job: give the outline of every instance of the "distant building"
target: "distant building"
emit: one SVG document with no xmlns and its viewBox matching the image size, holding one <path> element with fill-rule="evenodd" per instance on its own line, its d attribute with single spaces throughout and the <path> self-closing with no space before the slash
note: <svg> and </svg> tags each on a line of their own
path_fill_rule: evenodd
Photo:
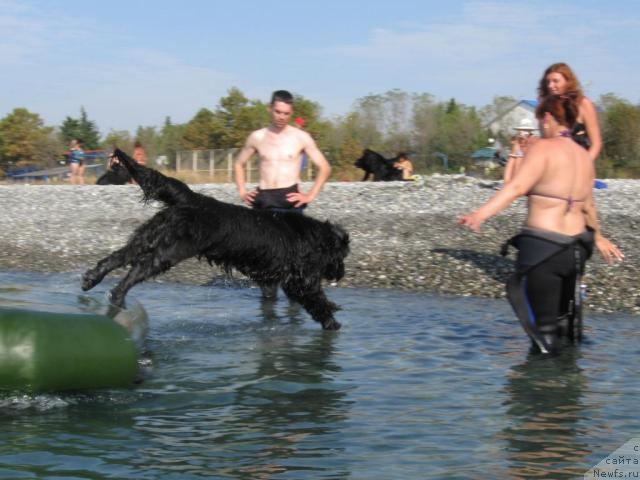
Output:
<svg viewBox="0 0 640 480">
<path fill-rule="evenodd" d="M 534 126 L 537 125 L 537 120 L 535 117 L 535 110 L 538 104 L 537 100 L 521 100 L 495 118 L 489 122 L 486 126 L 491 132 L 495 136 L 501 135 L 508 138 L 516 133 L 516 127 L 525 124 Z M 533 128 L 533 133 L 539 135 L 537 128 Z"/>
</svg>

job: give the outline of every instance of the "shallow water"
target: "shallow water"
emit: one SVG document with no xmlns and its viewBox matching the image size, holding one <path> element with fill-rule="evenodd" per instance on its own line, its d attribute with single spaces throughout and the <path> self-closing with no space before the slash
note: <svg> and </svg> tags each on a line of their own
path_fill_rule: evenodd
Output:
<svg viewBox="0 0 640 480">
<path fill-rule="evenodd" d="M 305 479 L 496 478 L 580 478 L 587 469 L 640 432 L 635 398 L 640 384 L 636 366 L 640 346 L 636 317 L 621 315 L 586 315 L 586 343 L 553 359 L 527 356 L 528 343 L 505 301 L 457 297 L 440 297 L 386 290 L 328 289 L 329 297 L 344 307 L 337 315 L 344 328 L 338 333 L 323 332 L 303 311 L 282 298 L 274 305 L 260 304 L 259 290 L 226 283 L 204 287 L 166 283 L 149 283 L 134 287 L 129 299 L 139 301 L 149 314 L 150 328 L 147 343 L 154 368 L 144 383 L 131 389 L 69 394 L 24 395 L 0 393 L 0 478 L 78 479 L 83 478 L 189 479 L 194 478 Z M 43 274 L 2 271 L 0 275 L 0 304 L 87 310 L 104 303 L 108 280 L 88 296 L 79 290 L 79 274 Z"/>
</svg>

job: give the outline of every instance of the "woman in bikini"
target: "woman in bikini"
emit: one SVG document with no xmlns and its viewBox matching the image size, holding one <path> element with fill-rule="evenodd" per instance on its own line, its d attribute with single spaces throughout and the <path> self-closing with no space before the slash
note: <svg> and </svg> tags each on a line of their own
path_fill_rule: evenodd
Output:
<svg viewBox="0 0 640 480">
<path fill-rule="evenodd" d="M 565 63 L 555 63 L 548 67 L 540 80 L 538 88 L 539 99 L 552 95 L 568 96 L 577 106 L 577 115 L 573 124 L 568 126 L 570 131 L 571 137 L 576 143 L 588 151 L 589 156 L 594 163 L 602 148 L 602 139 L 596 110 L 592 101 L 584 95 L 578 79 L 570 67 Z M 607 255 L 615 248 L 609 240 L 602 236 L 598 227 L 597 212 L 595 208 L 589 214 L 594 215 L 586 220 L 595 230 L 595 245 L 609 263 L 613 257 Z"/>
<path fill-rule="evenodd" d="M 595 161 L 602 148 L 602 140 L 596 110 L 592 101 L 583 94 L 580 84 L 571 68 L 565 63 L 555 63 L 548 67 L 540 80 L 538 88 L 538 96 L 542 98 L 552 95 L 566 95 L 572 97 L 578 108 L 578 112 L 575 123 L 569 126 L 572 138 L 580 145 L 587 149 L 591 160 Z"/>
<path fill-rule="evenodd" d="M 556 351 L 563 337 L 580 340 L 581 332 L 580 298 L 576 293 L 585 264 L 593 249 L 595 225 L 588 225 L 588 219 L 596 218 L 592 192 L 594 168 L 588 152 L 572 140 L 569 125 L 573 125 L 579 110 L 573 99 L 563 95 L 552 95 L 540 100 L 536 113 L 544 137 L 530 146 L 518 171 L 510 182 L 477 210 L 460 218 L 459 223 L 477 232 L 484 221 L 501 211 L 520 196 L 528 195 L 528 212 L 524 230 L 508 242 L 519 249 L 515 272 L 507 284 L 508 297 L 525 330 L 538 350 L 548 354 Z M 609 249 L 603 254 L 607 260 L 622 259 L 621 251 L 611 243 Z"/>
</svg>

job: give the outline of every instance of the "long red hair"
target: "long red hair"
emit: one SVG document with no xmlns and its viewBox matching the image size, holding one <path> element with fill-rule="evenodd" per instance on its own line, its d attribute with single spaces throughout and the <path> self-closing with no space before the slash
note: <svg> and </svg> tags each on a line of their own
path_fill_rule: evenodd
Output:
<svg viewBox="0 0 640 480">
<path fill-rule="evenodd" d="M 575 124 L 578 114 L 578 107 L 572 97 L 568 95 L 550 95 L 540 99 L 536 111 L 536 118 L 541 119 L 547 113 L 551 114 L 560 125 L 571 127 Z"/>
<path fill-rule="evenodd" d="M 559 73 L 564 77 L 567 82 L 567 88 L 564 94 L 572 97 L 578 104 L 584 96 L 581 86 L 576 76 L 570 67 L 565 63 L 554 63 L 546 69 L 539 83 L 538 90 L 538 94 L 539 98 L 544 98 L 549 96 L 550 94 L 547 83 L 547 76 L 551 73 Z"/>
</svg>

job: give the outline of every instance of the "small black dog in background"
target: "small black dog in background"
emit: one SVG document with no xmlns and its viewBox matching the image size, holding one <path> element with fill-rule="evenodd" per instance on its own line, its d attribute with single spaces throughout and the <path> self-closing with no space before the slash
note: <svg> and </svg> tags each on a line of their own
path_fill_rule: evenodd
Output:
<svg viewBox="0 0 640 480">
<path fill-rule="evenodd" d="M 372 174 L 374 181 L 391 181 L 402 180 L 402 170 L 398 169 L 394 165 L 398 158 L 386 159 L 381 154 L 369 149 L 364 149 L 362 156 L 354 163 L 355 166 L 364 170 L 365 174 L 362 181 L 367 181 Z"/>
<path fill-rule="evenodd" d="M 124 166 L 123 166 L 118 162 L 111 162 L 111 165 L 108 170 L 97 179 L 96 184 L 99 185 L 123 185 L 127 184 L 132 180 L 131 176 Z"/>
<path fill-rule="evenodd" d="M 118 160 L 113 152 L 108 158 L 107 171 L 98 178 L 96 182 L 97 185 L 124 185 L 132 182 L 132 178 L 128 171 Z"/>
<path fill-rule="evenodd" d="M 321 283 L 322 279 L 338 281 L 344 276 L 344 259 L 349 251 L 349 236 L 340 226 L 295 213 L 261 211 L 222 202 L 192 191 L 185 183 L 138 164 L 122 151 L 116 150 L 114 154 L 142 189 L 145 201 L 156 200 L 165 203 L 165 207 L 136 229 L 126 245 L 98 262 L 95 267 L 86 271 L 82 278 L 82 289 L 86 291 L 98 284 L 111 270 L 130 265 L 127 275 L 111 290 L 111 302 L 123 307 L 126 294 L 134 285 L 168 270 L 180 262 L 191 257 L 205 258 L 209 263 L 223 267 L 228 274 L 234 268 L 262 286 L 279 283 L 287 296 L 301 304 L 325 330 L 337 330 L 342 325 L 334 319 L 334 314 L 339 308 L 326 298 Z"/>
</svg>

